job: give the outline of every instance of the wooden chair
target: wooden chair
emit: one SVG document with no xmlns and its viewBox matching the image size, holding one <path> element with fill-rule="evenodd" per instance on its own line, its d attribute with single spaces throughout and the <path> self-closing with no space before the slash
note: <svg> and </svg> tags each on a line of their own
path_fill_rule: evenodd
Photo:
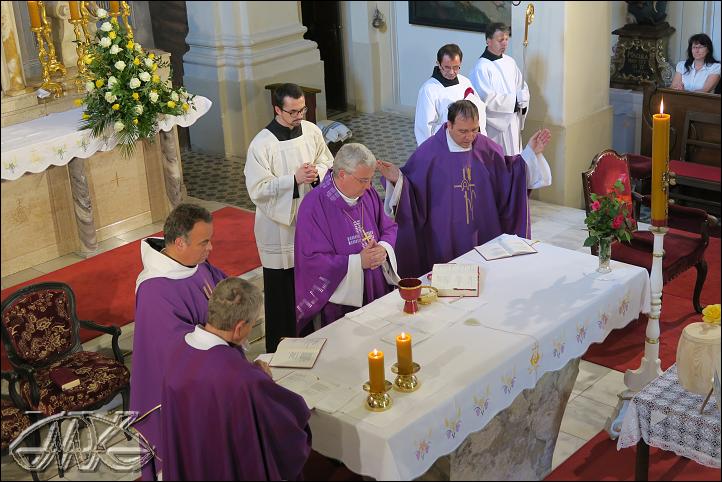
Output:
<svg viewBox="0 0 722 482">
<path fill-rule="evenodd" d="M 38 411 L 45 417 L 64 411 L 96 410 L 111 401 L 119 392 L 122 396 L 124 410 L 128 410 L 130 373 L 125 366 L 118 344 L 120 329 L 114 326 L 108 327 L 77 318 L 75 298 L 69 285 L 58 282 L 47 282 L 27 286 L 14 293 L 1 303 L 2 319 L 0 326 L 3 342 L 10 363 L 18 376 L 18 390 L 21 398 L 28 410 Z M 94 352 L 83 351 L 78 331 L 81 327 L 112 335 L 113 358 Z M 80 379 L 80 386 L 66 391 L 61 390 L 51 379 L 51 371 L 61 367 L 69 369 Z"/>
<path fill-rule="evenodd" d="M 693 298 L 693 305 L 696 312 L 701 313 L 700 295 L 707 275 L 707 264 L 703 256 L 709 241 L 708 227 L 716 223 L 716 219 L 701 209 L 669 205 L 668 226 L 671 228 L 664 237 L 663 282 L 666 283 L 694 266 L 697 274 Z M 582 182 L 587 215 L 590 211 L 591 193 L 606 195 L 611 189 L 616 179 L 622 179 L 625 188 L 626 202 L 631 203 L 633 197 L 647 207 L 651 204 L 651 196 L 643 196 L 632 192 L 627 156 L 621 155 L 610 149 L 597 155 L 593 160 L 589 169 L 582 173 Z M 651 273 L 653 254 L 653 234 L 647 231 L 634 230 L 630 243 L 614 241 L 612 245 L 612 259 L 645 268 Z M 597 247 L 592 247 L 592 253 L 596 255 Z"/>
</svg>

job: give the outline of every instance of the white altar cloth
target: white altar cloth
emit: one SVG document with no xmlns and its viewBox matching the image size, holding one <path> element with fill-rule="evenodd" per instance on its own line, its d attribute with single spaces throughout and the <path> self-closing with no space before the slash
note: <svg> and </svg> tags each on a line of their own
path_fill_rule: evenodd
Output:
<svg viewBox="0 0 722 482">
<path fill-rule="evenodd" d="M 83 107 L 53 114 L 26 122 L 2 128 L 0 171 L 2 180 L 14 180 L 20 178 L 26 172 L 37 173 L 42 172 L 52 165 L 63 166 L 76 157 L 87 158 L 99 151 L 109 151 L 116 147 L 118 141 L 116 136 L 92 138 L 90 130 L 78 130 L 82 120 Z M 175 126 L 188 127 L 210 110 L 212 102 L 207 98 L 197 95 L 194 99 L 196 110 L 191 109 L 182 116 L 163 116 L 159 121 L 160 129 L 167 132 Z"/>
<path fill-rule="evenodd" d="M 363 308 L 365 315 L 377 314 L 390 324 L 371 327 L 348 316 L 309 336 L 328 339 L 311 373 L 321 379 L 355 388 L 359 394 L 341 409 L 332 413 L 314 410 L 310 421 L 315 451 L 342 461 L 354 472 L 383 480 L 410 480 L 426 472 L 437 458 L 454 451 L 469 434 L 480 430 L 499 412 L 509 406 L 523 389 L 533 388 L 544 373 L 562 368 L 568 361 L 585 353 L 591 343 L 601 343 L 611 330 L 624 327 L 641 313 L 650 311 L 650 282 L 646 269 L 612 261 L 613 272 L 609 275 L 598 275 L 595 271 L 599 261 L 594 256 L 541 243 L 536 245 L 538 254 L 486 261 L 473 250 L 454 261 L 479 264 L 483 274 L 481 297 L 452 303 L 450 298 L 422 307 L 418 315 L 408 315 L 401 312 L 403 303 L 397 290 Z M 394 381 L 390 368 L 396 361 L 395 346 L 382 340 L 391 331 L 400 332 L 405 326 L 417 329 L 417 321 L 432 333 L 413 347 L 413 359 L 421 365 L 419 390 L 412 393 L 390 392 L 394 404 L 387 412 L 373 413 L 364 408 L 365 393 L 360 388 L 368 378 L 367 354 L 375 348 L 385 352 L 386 379 Z"/>
</svg>

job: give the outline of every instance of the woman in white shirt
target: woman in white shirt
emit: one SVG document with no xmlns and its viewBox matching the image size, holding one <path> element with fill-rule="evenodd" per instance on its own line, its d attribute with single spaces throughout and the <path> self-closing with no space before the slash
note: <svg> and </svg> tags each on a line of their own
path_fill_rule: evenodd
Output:
<svg viewBox="0 0 722 482">
<path fill-rule="evenodd" d="M 700 33 L 690 37 L 687 51 L 688 57 L 686 61 L 680 61 L 676 67 L 676 71 L 670 88 L 681 90 L 706 93 L 713 92 L 720 79 L 720 63 L 714 59 L 712 41 L 706 34 Z"/>
</svg>

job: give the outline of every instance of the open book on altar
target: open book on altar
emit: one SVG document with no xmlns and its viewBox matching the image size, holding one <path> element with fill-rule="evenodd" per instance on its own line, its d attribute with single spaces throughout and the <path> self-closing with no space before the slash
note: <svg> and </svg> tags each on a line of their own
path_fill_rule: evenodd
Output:
<svg viewBox="0 0 722 482">
<path fill-rule="evenodd" d="M 327 338 L 283 338 L 279 344 L 269 364 L 272 367 L 297 368 L 312 368 Z"/>
<path fill-rule="evenodd" d="M 475 250 L 488 261 L 498 259 L 521 255 L 537 253 L 537 250 L 530 245 L 526 240 L 515 235 L 503 234 L 480 246 L 475 247 Z"/>
<path fill-rule="evenodd" d="M 479 266 L 475 264 L 465 264 L 445 263 L 443 264 L 434 264 L 432 269 L 431 282 L 432 286 L 438 290 L 438 296 L 444 297 L 445 296 L 479 296 L 480 286 L 480 275 Z"/>
</svg>

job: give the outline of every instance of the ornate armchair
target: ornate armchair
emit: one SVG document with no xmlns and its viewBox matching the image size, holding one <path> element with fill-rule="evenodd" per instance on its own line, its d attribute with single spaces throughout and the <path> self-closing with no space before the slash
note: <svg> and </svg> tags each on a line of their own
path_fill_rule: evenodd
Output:
<svg viewBox="0 0 722 482">
<path fill-rule="evenodd" d="M 122 396 L 124 410 L 128 409 L 129 382 L 130 374 L 124 363 L 118 344 L 120 329 L 116 327 L 107 327 L 88 321 L 77 319 L 75 298 L 70 286 L 59 282 L 47 282 L 28 286 L 14 293 L 2 302 L 2 322 L 0 326 L 2 340 L 10 363 L 18 375 L 18 392 L 27 409 L 40 412 L 44 417 L 63 411 L 96 410 L 111 401 L 119 392 Z M 81 327 L 112 335 L 112 347 L 114 359 L 99 353 L 83 351 L 78 331 Z M 51 380 L 51 371 L 60 367 L 71 370 L 80 380 L 80 385 L 64 392 Z"/>
<path fill-rule="evenodd" d="M 664 239 L 663 280 L 665 284 L 691 267 L 696 267 L 697 275 L 692 303 L 696 312 L 701 313 L 700 296 L 707 272 L 707 265 L 703 255 L 709 242 L 708 228 L 716 223 L 716 219 L 708 215 L 704 210 L 670 204 L 669 208 L 668 225 L 670 229 Z M 582 181 L 586 212 L 590 213 L 591 193 L 606 194 L 616 180 L 622 178 L 626 193 L 629 197 L 625 200 L 631 203 L 633 198 L 645 206 L 651 205 L 651 197 L 640 195 L 631 191 L 630 174 L 627 156 L 623 156 L 610 149 L 597 155 L 593 160 L 589 169 L 582 173 Z M 644 267 L 650 272 L 652 267 L 653 235 L 650 231 L 634 230 L 630 244 L 616 241 L 612 244 L 612 259 L 634 265 Z M 596 254 L 597 247 L 592 247 L 592 253 Z"/>
</svg>

